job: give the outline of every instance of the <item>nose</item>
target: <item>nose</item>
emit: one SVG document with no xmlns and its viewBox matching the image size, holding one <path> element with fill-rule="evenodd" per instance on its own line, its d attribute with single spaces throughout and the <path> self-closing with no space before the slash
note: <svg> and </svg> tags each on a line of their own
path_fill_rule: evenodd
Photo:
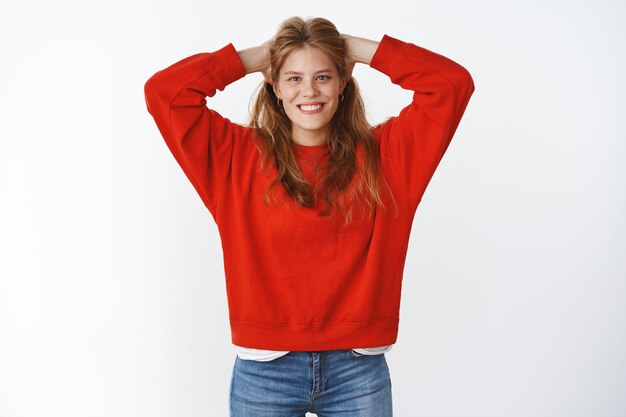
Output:
<svg viewBox="0 0 626 417">
<path fill-rule="evenodd" d="M 305 82 L 304 82 L 302 86 L 302 95 L 305 97 L 315 97 L 318 93 L 317 87 L 315 84 L 314 80 L 309 80 Z"/>
</svg>

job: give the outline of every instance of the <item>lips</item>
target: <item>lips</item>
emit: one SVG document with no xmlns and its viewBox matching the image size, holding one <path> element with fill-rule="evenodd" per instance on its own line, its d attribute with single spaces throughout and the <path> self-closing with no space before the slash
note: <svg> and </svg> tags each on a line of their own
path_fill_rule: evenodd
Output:
<svg viewBox="0 0 626 417">
<path fill-rule="evenodd" d="M 321 110 L 324 105 L 324 103 L 309 103 L 305 104 L 301 104 L 296 106 L 303 112 L 308 113 L 313 113 Z"/>
</svg>

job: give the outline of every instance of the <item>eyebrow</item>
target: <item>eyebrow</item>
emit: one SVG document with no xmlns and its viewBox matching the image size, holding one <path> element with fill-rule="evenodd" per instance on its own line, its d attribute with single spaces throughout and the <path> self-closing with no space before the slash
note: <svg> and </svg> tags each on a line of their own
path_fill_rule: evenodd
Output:
<svg viewBox="0 0 626 417">
<path fill-rule="evenodd" d="M 282 74 L 287 75 L 300 75 L 304 74 L 302 72 L 294 71 L 287 71 Z M 317 74 L 321 73 L 332 72 L 332 70 L 330 69 L 324 69 L 314 72 Z"/>
</svg>

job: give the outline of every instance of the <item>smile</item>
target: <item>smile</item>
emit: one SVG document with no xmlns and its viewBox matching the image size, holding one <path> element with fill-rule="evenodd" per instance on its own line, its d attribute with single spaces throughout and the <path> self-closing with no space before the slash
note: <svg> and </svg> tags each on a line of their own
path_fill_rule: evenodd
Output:
<svg viewBox="0 0 626 417">
<path fill-rule="evenodd" d="M 301 111 L 306 112 L 316 112 L 322 109 L 322 108 L 324 104 L 322 103 L 319 103 L 315 104 L 302 104 L 297 106 Z"/>
</svg>

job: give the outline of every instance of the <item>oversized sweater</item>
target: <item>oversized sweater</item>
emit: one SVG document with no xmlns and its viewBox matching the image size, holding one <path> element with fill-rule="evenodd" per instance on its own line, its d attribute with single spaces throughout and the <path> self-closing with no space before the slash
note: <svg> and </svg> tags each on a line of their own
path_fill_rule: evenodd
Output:
<svg viewBox="0 0 626 417">
<path fill-rule="evenodd" d="M 413 218 L 425 190 L 456 130 L 474 88 L 472 77 L 463 67 L 447 58 L 420 47 L 384 35 L 369 65 L 388 76 L 394 84 L 414 92 L 412 102 L 398 115 L 375 127 L 374 134 L 379 144 L 381 173 L 388 184 L 394 199 L 381 189 L 385 208 L 378 207 L 371 217 L 357 216 L 346 226 L 342 217 L 319 216 L 319 207 L 298 207 L 280 183 L 273 188 L 277 201 L 266 205 L 264 195 L 277 170 L 270 166 L 266 174 L 261 169 L 262 158 L 253 129 L 230 121 L 206 106 L 206 98 L 246 75 L 234 46 L 230 44 L 215 52 L 192 55 L 154 74 L 145 84 L 146 103 L 169 149 L 215 220 L 221 237 L 232 343 L 238 346 L 267 350 L 308 351 L 374 347 L 394 344 L 397 338 L 403 273 Z M 324 162 L 325 146 L 308 147 L 299 145 L 293 150 L 304 173 L 310 171 L 311 161 Z M 357 147 L 357 163 L 363 163 L 363 149 Z M 358 171 L 352 182 L 358 181 Z"/>
</svg>

